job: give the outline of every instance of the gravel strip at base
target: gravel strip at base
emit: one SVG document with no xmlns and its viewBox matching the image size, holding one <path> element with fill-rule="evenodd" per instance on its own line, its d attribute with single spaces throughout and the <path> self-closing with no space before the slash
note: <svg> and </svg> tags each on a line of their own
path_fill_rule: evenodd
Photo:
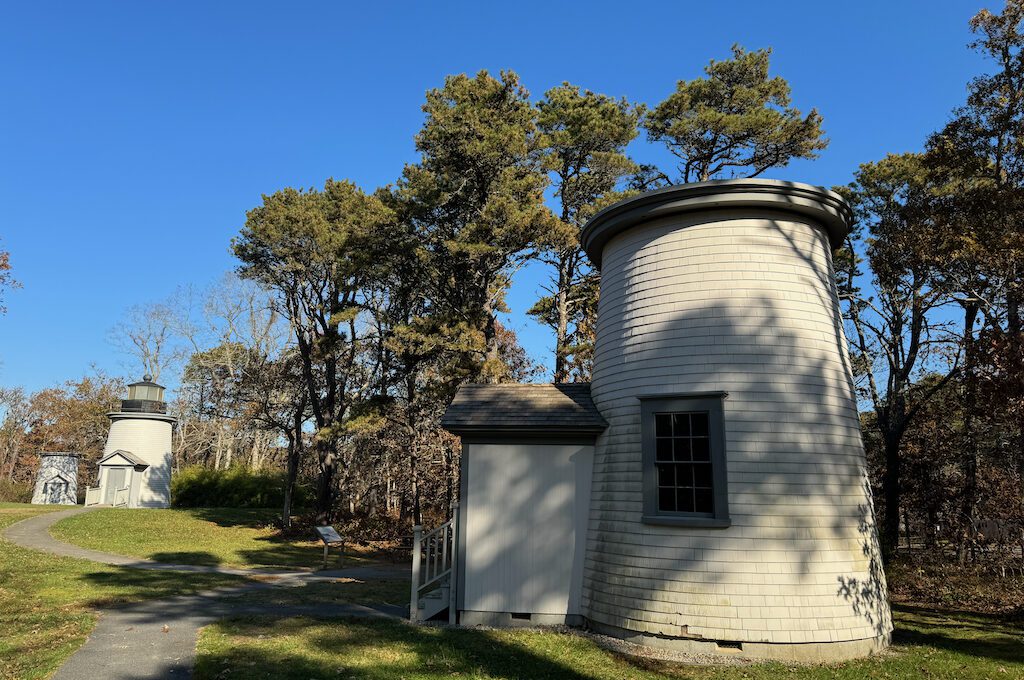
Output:
<svg viewBox="0 0 1024 680">
<path fill-rule="evenodd" d="M 723 654 L 689 653 L 645 646 L 610 636 L 586 630 L 573 630 L 574 633 L 591 640 L 605 650 L 628 657 L 688 665 L 715 666 L 746 666 L 758 663 L 756 660 Z"/>
<path fill-rule="evenodd" d="M 564 625 L 542 626 L 522 626 L 517 628 L 481 626 L 456 626 L 452 628 L 489 631 L 534 630 L 575 636 L 587 639 L 609 652 L 631 658 L 685 665 L 714 666 L 747 666 L 764 662 L 759 660 L 721 654 L 689 653 L 645 646 L 592 631 Z M 446 622 L 431 621 L 418 624 L 445 628 L 449 626 Z"/>
</svg>

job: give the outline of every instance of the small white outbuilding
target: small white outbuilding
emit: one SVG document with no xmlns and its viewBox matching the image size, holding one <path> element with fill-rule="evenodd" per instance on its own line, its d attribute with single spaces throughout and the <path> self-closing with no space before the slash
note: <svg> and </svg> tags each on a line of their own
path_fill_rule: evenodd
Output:
<svg viewBox="0 0 1024 680">
<path fill-rule="evenodd" d="M 837 193 L 806 184 L 748 179 L 678 185 L 626 199 L 600 212 L 583 229 L 580 243 L 602 275 L 591 384 L 470 386 L 462 388 L 442 422 L 463 439 L 461 504 L 453 598 L 461 624 L 585 623 L 591 629 L 651 646 L 770 659 L 835 660 L 868 654 L 888 645 L 891 627 L 854 390 L 832 264 L 832 249 L 842 243 L 852 221 L 851 209 Z"/>
<path fill-rule="evenodd" d="M 77 504 L 77 489 L 78 469 L 80 454 L 62 452 L 40 453 L 40 466 L 38 471 L 32 499 L 32 504 L 49 504 L 72 505 Z"/>
<path fill-rule="evenodd" d="M 442 420 L 445 428 L 461 436 L 463 451 L 461 460 L 460 543 L 458 573 L 462 575 L 457 604 L 463 625 L 501 625 L 524 619 L 536 624 L 582 624 L 584 620 L 581 599 L 595 439 L 608 425 L 594 406 L 587 383 L 550 385 L 546 384 L 467 385 L 461 389 Z"/>
</svg>

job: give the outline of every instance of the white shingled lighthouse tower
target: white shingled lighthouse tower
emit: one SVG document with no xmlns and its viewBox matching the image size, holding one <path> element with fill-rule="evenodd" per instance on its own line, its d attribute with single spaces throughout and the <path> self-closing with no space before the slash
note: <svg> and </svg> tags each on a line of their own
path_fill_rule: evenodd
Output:
<svg viewBox="0 0 1024 680">
<path fill-rule="evenodd" d="M 172 456 L 172 435 L 175 418 L 167 414 L 167 405 L 164 399 L 164 387 L 156 383 L 147 374 L 142 381 L 129 385 L 128 398 L 122 401 L 120 410 L 107 414 L 112 423 L 99 467 L 98 492 L 86 499 L 87 503 L 137 508 L 165 508 L 170 506 L 170 483 Z"/>
</svg>

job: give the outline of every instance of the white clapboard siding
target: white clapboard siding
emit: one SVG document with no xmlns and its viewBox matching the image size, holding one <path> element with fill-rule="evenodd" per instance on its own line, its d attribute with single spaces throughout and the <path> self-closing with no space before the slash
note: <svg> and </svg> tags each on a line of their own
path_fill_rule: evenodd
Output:
<svg viewBox="0 0 1024 680">
<path fill-rule="evenodd" d="M 873 638 L 891 629 L 869 495 L 865 485 L 865 462 L 827 235 L 811 218 L 794 214 L 725 210 L 680 214 L 639 224 L 614 237 L 604 246 L 592 395 L 609 427 L 596 443 L 584 582 L 583 613 L 593 621 L 648 634 L 774 643 L 835 642 Z M 639 396 L 683 394 L 727 390 L 724 406 L 731 527 L 709 530 L 643 524 Z"/>
<path fill-rule="evenodd" d="M 464 573 L 464 609 L 469 611 L 563 615 L 580 613 L 579 598 L 593 449 L 590 445 L 572 444 L 510 443 L 494 444 L 472 443 L 465 446 L 466 503 L 465 545 L 469 546 Z"/>
<path fill-rule="evenodd" d="M 142 473 L 134 473 L 133 478 L 141 474 L 137 494 L 132 496 L 132 506 L 146 508 L 165 508 L 170 506 L 170 482 L 172 458 L 172 439 L 173 419 L 163 415 L 127 413 L 115 413 L 110 416 L 112 421 L 104 451 L 104 456 L 118 450 L 126 450 L 149 465 Z"/>
</svg>

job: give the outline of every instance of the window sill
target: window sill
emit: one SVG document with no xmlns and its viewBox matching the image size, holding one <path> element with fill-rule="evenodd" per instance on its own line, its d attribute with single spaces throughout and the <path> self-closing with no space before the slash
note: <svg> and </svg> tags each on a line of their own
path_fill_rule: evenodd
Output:
<svg viewBox="0 0 1024 680">
<path fill-rule="evenodd" d="M 646 524 L 656 525 L 686 527 L 703 528 L 727 528 L 731 526 L 731 520 L 727 518 L 701 517 L 692 517 L 661 515 L 643 515 L 642 522 Z"/>
</svg>

